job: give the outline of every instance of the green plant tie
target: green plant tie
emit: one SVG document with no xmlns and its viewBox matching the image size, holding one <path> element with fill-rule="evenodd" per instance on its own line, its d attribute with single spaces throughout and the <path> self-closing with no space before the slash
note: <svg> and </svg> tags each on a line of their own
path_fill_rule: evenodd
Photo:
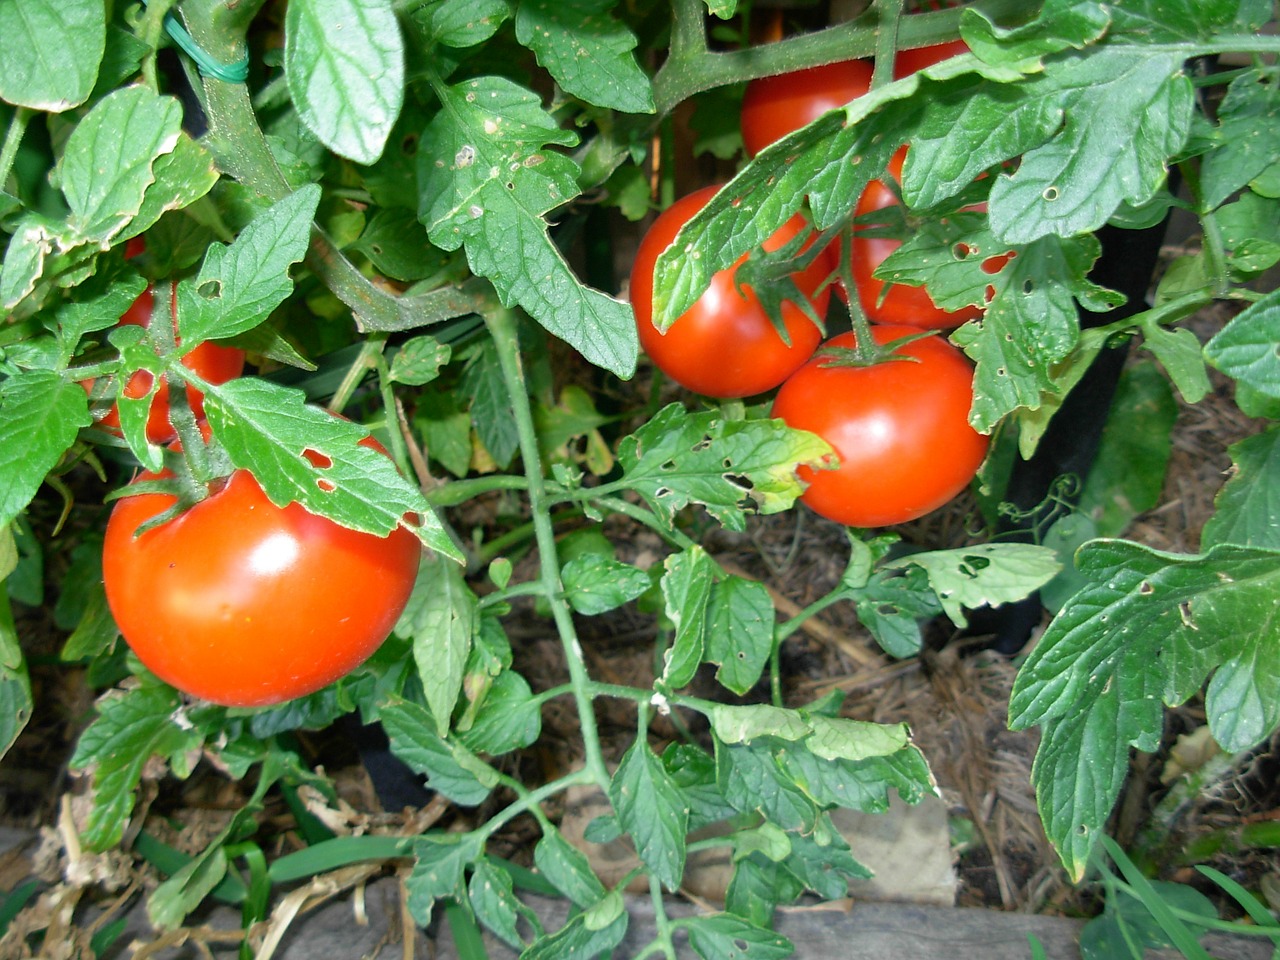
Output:
<svg viewBox="0 0 1280 960">
<path fill-rule="evenodd" d="M 168 12 L 163 21 L 167 32 L 172 39 L 195 63 L 201 75 L 230 83 L 242 83 L 247 80 L 249 71 L 249 59 L 248 52 L 239 60 L 230 64 L 225 64 L 216 60 L 195 41 L 173 12 Z M 148 0 L 142 0 L 144 6 L 148 5 Z"/>
</svg>

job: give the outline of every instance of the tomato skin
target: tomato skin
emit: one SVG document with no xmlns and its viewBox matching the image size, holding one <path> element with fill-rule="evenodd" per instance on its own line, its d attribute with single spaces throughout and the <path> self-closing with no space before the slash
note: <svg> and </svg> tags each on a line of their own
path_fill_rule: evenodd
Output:
<svg viewBox="0 0 1280 960">
<path fill-rule="evenodd" d="M 766 147 L 830 111 L 844 106 L 870 89 L 873 66 L 870 60 L 848 60 L 778 75 L 759 78 L 748 82 L 742 106 L 740 124 L 746 153 L 751 158 Z"/>
<path fill-rule="evenodd" d="M 926 287 L 903 284 L 891 284 L 887 293 L 880 299 L 886 283 L 872 275 L 875 269 L 893 252 L 901 246 L 901 240 L 885 237 L 868 237 L 856 230 L 851 246 L 851 265 L 853 278 L 863 312 L 873 323 L 906 325 L 924 329 L 945 330 L 954 328 L 983 315 L 982 308 L 973 306 L 954 311 L 943 310 L 935 304 Z M 856 205 L 855 217 L 875 212 L 900 204 L 897 195 L 882 180 L 870 181 Z M 900 184 L 905 153 L 904 147 L 895 153 L 888 166 L 888 171 Z M 840 292 L 847 298 L 843 285 Z"/>
<path fill-rule="evenodd" d="M 969 48 L 962 38 L 951 41 L 900 51 L 895 56 L 893 73 L 894 79 L 900 79 L 924 69 L 932 65 L 962 54 L 970 52 Z"/>
<path fill-rule="evenodd" d="M 798 475 L 810 485 L 800 499 L 820 515 L 851 527 L 880 527 L 919 518 L 948 502 L 968 485 L 985 457 L 990 440 L 970 427 L 967 417 L 972 403 L 973 368 L 961 352 L 938 336 L 930 336 L 896 348 L 895 353 L 916 357 L 918 361 L 889 361 L 869 367 L 825 366 L 825 358 L 817 356 L 785 382 L 776 397 L 771 414 L 791 426 L 818 434 L 832 446 L 840 460 L 838 469 L 817 471 L 801 466 Z M 871 328 L 877 344 L 920 332 L 916 327 L 878 326 Z M 857 341 L 853 332 L 829 340 L 831 346 L 853 347 Z"/>
<path fill-rule="evenodd" d="M 183 356 L 183 364 L 209 383 L 217 385 L 240 376 L 243 372 L 246 354 L 242 350 L 206 340 Z M 146 434 L 149 441 L 158 444 L 166 443 L 177 435 L 169 419 L 169 383 L 162 381 L 153 399 L 148 415 Z M 154 311 L 154 290 L 148 285 L 121 318 L 117 325 L 149 326 Z M 153 374 L 141 369 L 133 374 L 123 389 L 125 396 L 134 399 L 145 397 L 151 385 Z M 204 417 L 203 394 L 188 385 L 186 391 L 188 404 L 198 421 Z M 101 419 L 100 423 L 104 428 L 119 432 L 119 416 L 117 407 L 113 405 Z M 176 308 L 176 287 L 171 297 L 171 314 Z"/>
<path fill-rule="evenodd" d="M 234 472 L 220 489 L 176 518 L 135 538 L 136 527 L 171 505 L 175 498 L 162 493 L 122 497 L 112 510 L 105 534 L 103 568 L 107 599 L 121 633 L 143 664 L 160 678 L 192 696 L 227 706 L 268 706 L 311 693 L 344 676 L 368 658 L 387 637 L 408 600 L 418 571 L 421 547 L 417 537 L 402 525 L 385 538 L 344 528 L 293 503 L 281 509 L 272 504 L 248 470 Z M 154 479 L 156 475 L 143 473 L 138 480 Z"/>
<path fill-rule="evenodd" d="M 717 193 L 718 187 L 710 185 L 680 199 L 657 218 L 641 240 L 631 271 L 630 292 L 640 343 L 655 365 L 675 382 L 698 393 L 715 398 L 749 397 L 775 388 L 810 357 L 822 339 L 818 328 L 795 303 L 784 301 L 782 308 L 783 320 L 792 344 L 788 346 L 773 327 L 764 308 L 747 287 L 740 293 L 734 286 L 735 267 L 716 273 L 700 299 L 662 334 L 653 324 L 653 271 L 656 258 L 669 246 L 680 228 Z M 817 289 L 832 271 L 832 260 L 825 253 L 794 277 L 801 293 L 811 301 L 819 317 L 826 315 L 831 288 Z M 776 249 L 810 227 L 798 214 L 781 227 L 764 245 L 767 250 Z"/>
</svg>

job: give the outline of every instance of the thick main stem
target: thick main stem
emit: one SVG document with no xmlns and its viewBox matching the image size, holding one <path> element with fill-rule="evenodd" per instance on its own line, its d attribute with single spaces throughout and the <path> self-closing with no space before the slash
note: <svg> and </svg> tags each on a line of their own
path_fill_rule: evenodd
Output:
<svg viewBox="0 0 1280 960">
<path fill-rule="evenodd" d="M 504 380 L 512 405 L 526 477 L 533 525 L 540 558 L 541 580 L 565 654 L 578 713 L 585 754 L 586 767 L 599 787 L 607 793 L 609 777 L 601 751 L 592 698 L 589 692 L 590 680 L 572 618 L 564 600 L 554 531 L 550 513 L 551 501 L 546 488 L 541 459 L 520 351 L 515 317 L 510 310 L 499 308 L 486 313 L 485 320 L 496 347 Z"/>
</svg>

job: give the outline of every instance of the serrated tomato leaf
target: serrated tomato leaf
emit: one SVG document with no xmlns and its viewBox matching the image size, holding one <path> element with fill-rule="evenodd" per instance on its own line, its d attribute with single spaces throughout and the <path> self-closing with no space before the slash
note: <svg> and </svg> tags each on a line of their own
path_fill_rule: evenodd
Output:
<svg viewBox="0 0 1280 960">
<path fill-rule="evenodd" d="M 650 80 L 640 68 L 632 51 L 639 41 L 626 25 L 612 16 L 613 0 L 520 0 L 515 17 L 515 28 L 518 41 L 533 51 L 538 61 L 567 93 L 593 104 L 629 113 L 652 113 L 654 105 Z"/>
<path fill-rule="evenodd" d="M 230 245 L 214 244 L 208 247 L 198 275 L 178 283 L 178 332 L 185 348 L 211 338 L 225 339 L 246 332 L 259 324 L 294 290 L 289 268 L 304 257 L 311 238 L 311 225 L 321 196 L 320 186 L 309 183 L 254 218 Z"/>
<path fill-rule="evenodd" d="M 462 902 L 466 901 L 464 870 L 483 855 L 483 841 L 473 833 L 447 833 L 433 832 L 418 836 L 414 842 L 415 863 L 405 883 L 408 906 L 415 920 L 424 928 L 430 924 L 435 901 L 445 898 L 452 898 Z"/>
<path fill-rule="evenodd" d="M 92 423 L 85 392 L 79 384 L 65 381 L 53 370 L 33 369 L 19 372 L 0 381 L 0 528 L 6 527 L 27 505 L 35 495 L 44 479 L 74 442 L 78 430 Z"/>
<path fill-rule="evenodd" d="M 97 703 L 97 717 L 81 735 L 70 762 L 71 768 L 93 770 L 93 804 L 80 838 L 92 850 L 104 850 L 119 842 L 134 805 L 134 792 L 140 780 L 144 766 L 156 755 L 170 757 L 199 747 L 203 738 L 201 731 L 190 723 L 174 722 L 180 707 L 179 694 L 171 688 L 152 683 L 124 692 L 112 691 Z"/>
<path fill-rule="evenodd" d="M 376 162 L 400 113 L 404 92 L 404 46 L 392 0 L 297 0 L 285 8 L 285 71 L 290 95 L 301 119 L 320 141 L 337 154 L 362 164 Z"/>
<path fill-rule="evenodd" d="M 570 158 L 547 145 L 566 146 L 576 142 L 576 134 L 561 130 L 533 93 L 501 77 L 481 77 L 443 89 L 444 106 L 426 127 L 419 146 L 420 203 L 418 213 L 433 243 L 450 252 L 463 245 L 473 272 L 490 279 L 504 305 L 518 304 L 549 331 L 579 351 L 588 360 L 624 378 L 633 374 L 638 354 L 638 338 L 629 306 L 581 283 L 547 233 L 546 213 L 576 197 L 578 168 Z"/>
<path fill-rule="evenodd" d="M 920 567 L 925 571 L 944 612 L 957 627 L 968 626 L 964 610 L 998 605 L 1023 599 L 1053 578 L 1062 567 L 1051 549 L 1031 544 L 1003 543 L 985 543 L 962 548 L 914 553 L 886 565 L 891 568 Z"/>
<path fill-rule="evenodd" d="M 638 854 L 652 875 L 669 891 L 677 891 L 683 878 L 686 853 L 686 838 L 690 809 L 670 775 L 644 739 L 638 739 L 625 753 L 610 782 L 610 797 L 620 825 L 633 840 Z"/>
<path fill-rule="evenodd" d="M 1206 523 L 1200 536 L 1203 548 L 1226 543 L 1280 549 L 1280 526 L 1275 521 L 1280 515 L 1280 427 L 1272 427 L 1266 431 L 1236 443 L 1229 448 L 1233 466 L 1232 474 L 1215 499 L 1216 512 Z"/>
<path fill-rule="evenodd" d="M 1010 723 L 1015 729 L 1040 724 L 1043 737 L 1032 772 L 1045 829 L 1071 875 L 1078 877 L 1118 794 L 1131 746 L 1150 751 L 1158 745 L 1163 726 L 1161 705 L 1180 706 L 1214 674 L 1208 709 L 1210 729 L 1224 748 L 1233 752 L 1248 748 L 1280 722 L 1280 701 L 1262 699 L 1280 680 L 1280 666 L 1271 652 L 1280 644 L 1280 622 L 1274 597 L 1280 586 L 1280 552 L 1223 544 L 1200 556 L 1169 555 L 1126 541 L 1095 540 L 1081 547 L 1075 565 L 1089 583 L 1065 604 L 1019 671 L 1010 700 Z"/>
<path fill-rule="evenodd" d="M 673 689 L 679 689 L 691 682 L 704 654 L 708 623 L 706 613 L 712 590 L 714 563 L 701 546 L 693 545 L 683 552 L 670 555 L 665 562 L 661 583 L 666 615 L 675 627 L 675 634 L 671 646 L 664 654 L 663 682 Z"/>
<path fill-rule="evenodd" d="M 459 566 L 425 554 L 408 603 L 394 627 L 395 634 L 413 640 L 413 654 L 419 677 L 440 738 L 448 735 L 454 709 L 461 694 L 466 665 L 477 631 L 477 599 L 466 582 Z"/>
<path fill-rule="evenodd" d="M 819 468 L 830 447 L 814 435 L 789 429 L 779 420 L 728 420 L 716 411 L 689 413 L 680 403 L 672 403 L 658 412 L 645 426 L 620 442 L 618 457 L 627 485 L 641 495 L 668 524 L 678 511 L 693 503 L 702 504 L 726 529 L 745 530 L 744 505 L 763 515 L 788 509 L 803 490 L 794 470 L 800 463 Z"/>
<path fill-rule="evenodd" d="M 746 960 L 781 960 L 794 954 L 794 945 L 785 937 L 730 913 L 720 913 L 693 917 L 681 923 L 688 934 L 690 944 L 702 960 L 723 960 L 727 958 Z"/>
<path fill-rule="evenodd" d="M 483 803 L 497 783 L 497 773 L 472 756 L 459 744 L 444 739 L 437 733 L 435 720 L 431 712 L 421 705 L 407 701 L 394 701 L 380 706 L 379 716 L 388 736 L 392 752 L 416 773 L 427 775 L 428 786 L 459 805 L 473 807 Z"/>
<path fill-rule="evenodd" d="M 19 106 L 56 114 L 85 102 L 93 89 L 105 48 L 106 20 L 104 5 L 96 0 L 67 0 L 54 4 L 41 0 L 10 0 L 0 5 L 0 62 L 6 65 L 0 73 L 0 100 Z"/>
<path fill-rule="evenodd" d="M 1280 113 L 1280 84 L 1274 71 L 1255 70 L 1238 77 L 1229 86 L 1217 113 L 1219 124 L 1219 146 L 1204 157 L 1201 169 L 1202 202 L 1207 209 L 1217 208 L 1231 196 L 1280 160 L 1280 133 L 1274 120 Z"/>
<path fill-rule="evenodd" d="M 1280 398 L 1280 358 L 1276 351 L 1276 343 L 1280 341 L 1280 290 L 1276 290 L 1257 301 L 1235 317 L 1209 340 L 1204 349 L 1205 358 L 1216 368 L 1239 382 L 1268 397 Z"/>
</svg>

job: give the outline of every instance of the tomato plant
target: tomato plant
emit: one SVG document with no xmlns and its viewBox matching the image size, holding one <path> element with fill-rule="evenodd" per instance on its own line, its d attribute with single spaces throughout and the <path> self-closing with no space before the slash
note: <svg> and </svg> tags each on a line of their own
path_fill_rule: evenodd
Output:
<svg viewBox="0 0 1280 960">
<path fill-rule="evenodd" d="M 653 262 L 670 245 L 681 226 L 714 196 L 718 188 L 710 185 L 680 199 L 656 219 L 642 238 L 632 266 L 630 289 L 640 343 L 648 356 L 670 378 L 688 389 L 715 398 L 735 398 L 751 396 L 773 389 L 812 355 L 823 334 L 808 312 L 824 318 L 831 293 L 825 282 L 831 272 L 831 261 L 825 250 L 804 268 L 787 276 L 794 293 L 781 303 L 781 320 L 788 338 L 784 341 L 755 291 L 738 277 L 746 256 L 729 269 L 718 272 L 698 300 L 663 332 L 654 325 L 652 307 Z M 806 235 L 810 228 L 803 217 L 797 214 L 762 244 L 766 251 L 775 251 Z M 804 307 L 794 301 L 804 298 Z"/>
<path fill-rule="evenodd" d="M 869 91 L 873 69 L 871 60 L 855 59 L 755 79 L 748 84 L 743 99 L 740 122 L 744 145 L 748 156 L 753 156 L 771 144 L 828 112 L 842 106 Z"/>
<path fill-rule="evenodd" d="M 894 355 L 911 359 L 891 359 L 869 366 L 843 366 L 826 352 L 829 347 L 847 350 L 856 346 L 856 335 L 849 333 L 832 338 L 818 355 L 788 379 L 779 390 L 771 411 L 793 428 L 813 432 L 830 444 L 840 464 L 833 470 L 799 469 L 808 486 L 801 499 L 818 514 L 852 527 L 876 527 L 906 522 L 931 512 L 955 497 L 973 479 L 987 452 L 988 438 L 976 432 L 966 420 L 972 401 L 972 365 L 959 351 L 934 335 L 895 347 Z M 883 344 L 920 332 L 913 327 L 878 325 L 872 329 L 875 342 Z"/>
<path fill-rule="evenodd" d="M 221 384 L 242 374 L 246 357 L 242 349 L 206 341 L 182 356 L 182 363 L 208 383 Z M 169 382 L 162 379 L 151 401 L 146 426 L 146 437 L 151 443 L 164 444 L 177 436 L 169 415 Z M 154 288 L 148 287 L 121 317 L 119 324 L 147 327 L 152 320 L 154 307 Z M 130 377 L 121 392 L 128 398 L 138 399 L 148 396 L 154 379 L 148 371 L 138 370 Z M 197 420 L 204 416 L 203 394 L 188 384 L 185 388 L 188 404 Z M 100 423 L 105 429 L 118 430 L 120 424 L 118 409 L 114 404 L 101 417 Z M 170 313 L 176 324 L 176 287 L 171 295 Z"/>
<path fill-rule="evenodd" d="M 177 498 L 166 493 L 125 493 L 112 510 L 103 546 L 103 575 L 108 603 L 122 635 L 143 664 L 160 678 L 192 696 L 229 706 L 265 706 L 307 695 L 343 677 L 366 660 L 387 637 L 408 600 L 418 571 L 421 547 L 415 534 L 399 526 L 387 538 L 349 529 L 293 503 L 280 508 L 271 502 L 249 470 L 238 470 L 215 484 L 209 495 L 173 519 L 139 533 L 139 528 L 172 506 Z M 143 473 L 135 484 L 173 475 Z"/>
</svg>

